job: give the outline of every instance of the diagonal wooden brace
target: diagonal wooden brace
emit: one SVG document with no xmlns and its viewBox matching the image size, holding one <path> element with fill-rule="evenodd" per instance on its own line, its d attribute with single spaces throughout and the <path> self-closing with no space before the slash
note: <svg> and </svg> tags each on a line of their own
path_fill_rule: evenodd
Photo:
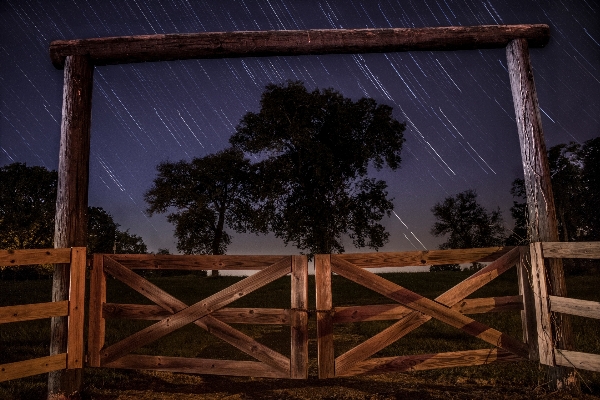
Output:
<svg viewBox="0 0 600 400">
<path fill-rule="evenodd" d="M 213 312 L 290 272 L 290 260 L 286 258 L 255 274 L 189 307 L 133 272 L 107 257 L 105 261 L 105 269 L 114 276 L 159 305 L 173 313 L 171 317 L 164 319 L 110 346 L 102 351 L 102 364 L 108 363 L 173 331 L 193 322 L 254 357 L 276 368 L 289 371 L 290 362 L 288 358 L 262 345 L 226 324 L 208 315 Z"/>
<path fill-rule="evenodd" d="M 518 250 L 514 249 L 497 261 L 504 259 L 501 264 L 491 265 L 480 271 L 439 297 L 435 302 L 354 265 L 338 258 L 332 257 L 332 271 L 337 273 L 383 295 L 396 301 L 414 311 L 380 334 L 398 339 L 428 320 L 432 317 L 482 339 L 489 343 L 526 358 L 528 353 L 526 345 L 496 330 L 478 322 L 448 307 L 458 302 L 512 266 L 518 256 Z M 363 349 L 352 350 L 336 359 L 336 372 L 340 367 L 340 371 L 355 362 L 363 360 L 377 351 L 365 353 Z"/>
</svg>

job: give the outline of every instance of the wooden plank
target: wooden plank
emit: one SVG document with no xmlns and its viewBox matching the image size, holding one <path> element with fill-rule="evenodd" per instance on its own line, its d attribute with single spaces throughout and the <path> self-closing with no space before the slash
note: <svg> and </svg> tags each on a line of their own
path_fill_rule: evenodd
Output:
<svg viewBox="0 0 600 400">
<path fill-rule="evenodd" d="M 402 318 L 412 311 L 401 305 L 397 304 L 380 304 L 378 305 L 336 307 L 334 308 L 333 319 L 334 324 L 372 321 L 391 320 L 397 320 Z M 464 299 L 452 307 L 454 309 L 464 314 L 474 314 L 492 312 L 500 312 L 518 310 L 523 308 L 521 296 L 507 296 L 503 297 L 468 299 Z"/>
<path fill-rule="evenodd" d="M 491 247 L 489 248 L 465 249 L 437 250 L 432 250 L 405 252 L 394 252 L 388 253 L 384 252 L 368 253 L 348 253 L 336 255 L 337 258 L 342 259 L 362 268 L 402 267 L 413 266 L 426 266 L 446 264 L 457 264 L 471 262 L 489 262 L 494 261 L 500 257 L 513 249 L 513 247 Z"/>
<path fill-rule="evenodd" d="M 550 311 L 580 316 L 590 318 L 600 319 L 600 302 L 591 301 L 555 296 L 549 296 L 550 304 Z"/>
<path fill-rule="evenodd" d="M 86 254 L 87 249 L 84 247 L 73 247 L 71 255 L 70 280 L 69 303 L 68 329 L 67 346 L 67 369 L 83 368 L 84 352 L 84 321 L 85 299 Z"/>
<path fill-rule="evenodd" d="M 600 242 L 542 242 L 543 253 L 545 258 L 571 258 L 594 259 L 600 258 Z"/>
<path fill-rule="evenodd" d="M 106 364 L 106 367 L 114 368 L 137 369 L 153 370 L 184 373 L 204 374 L 251 377 L 282 378 L 289 378 L 289 375 L 264 363 L 249 361 L 238 361 L 206 359 L 136 355 L 127 355 L 119 359 Z"/>
<path fill-rule="evenodd" d="M 359 362 L 374 354 L 418 327 L 429 320 L 430 316 L 421 314 L 420 312 L 411 311 L 400 320 L 377 335 L 367 340 L 345 353 L 339 356 L 336 360 L 336 370 L 341 372 Z M 453 306 L 467 296 L 471 294 L 507 270 L 515 263 L 519 256 L 519 248 L 514 248 L 492 263 L 439 296 L 436 301 L 449 307 Z"/>
<path fill-rule="evenodd" d="M 281 325 L 290 325 L 290 310 L 284 309 L 250 308 L 224 308 L 213 312 L 210 315 L 217 319 L 229 324 Z M 156 305 L 125 304 L 113 303 L 105 303 L 102 308 L 103 318 L 110 318 L 134 319 L 147 320 L 159 320 L 174 314 L 160 306 Z"/>
<path fill-rule="evenodd" d="M 523 301 L 522 296 L 519 295 L 515 296 L 508 296 L 484 298 L 464 299 L 451 308 L 463 314 L 476 314 L 494 312 L 501 312 L 519 310 L 523 310 Z"/>
<path fill-rule="evenodd" d="M 523 357 L 527 357 L 527 349 L 522 343 L 498 331 L 457 312 L 435 301 L 431 300 L 367 271 L 359 268 L 336 257 L 332 257 L 332 271 L 400 303 L 405 306 L 428 315 L 494 345 Z"/>
<path fill-rule="evenodd" d="M 66 368 L 67 358 L 66 353 L 54 355 L 12 363 L 0 364 L 0 382 L 26 377 L 58 370 Z"/>
<path fill-rule="evenodd" d="M 528 245 L 520 247 L 520 258 L 517 264 L 517 268 L 519 291 L 523 298 L 523 309 L 521 312 L 521 316 L 523 335 L 523 341 L 529 346 L 529 360 L 534 361 L 539 361 L 539 353 L 537 335 L 537 327 L 535 305 L 535 300 L 532 281 L 530 253 Z"/>
<path fill-rule="evenodd" d="M 14 250 L 0 250 L 0 266 L 11 266 L 24 265 L 41 264 L 62 263 L 66 263 L 70 262 L 70 258 L 71 252 L 70 248 L 59 248 L 55 249 L 36 249 Z"/>
<path fill-rule="evenodd" d="M 100 367 L 100 350 L 104 347 L 105 339 L 105 319 L 103 315 L 103 306 L 106 301 L 106 276 L 104 270 L 104 256 L 100 254 L 94 254 L 93 268 L 91 272 L 90 283 L 89 318 L 88 341 L 88 352 L 87 365 L 94 367 Z"/>
<path fill-rule="evenodd" d="M 134 269 L 154 269 L 161 270 L 166 269 L 189 270 L 261 270 L 270 266 L 285 257 L 281 255 L 207 255 L 165 255 L 143 254 L 111 254 L 106 256 L 116 261 L 127 268 Z"/>
<path fill-rule="evenodd" d="M 501 349 L 490 349 L 472 350 L 432 354 L 390 357 L 370 359 L 357 364 L 344 372 L 339 376 L 347 376 L 379 374 L 395 372 L 401 372 L 427 370 L 443 368 L 475 366 L 501 362 L 509 362 L 522 361 L 522 358 Z"/>
<path fill-rule="evenodd" d="M 383 304 L 379 305 L 354 306 L 338 307 L 334 307 L 333 322 L 335 324 L 361 322 L 369 321 L 390 320 L 396 320 L 402 318 L 412 311 L 403 306 L 398 304 Z"/>
<path fill-rule="evenodd" d="M 331 378 L 335 376 L 334 343 L 333 339 L 332 298 L 330 255 L 315 255 L 315 272 L 316 294 L 317 320 L 317 337 L 318 357 L 318 375 L 320 379 Z"/>
<path fill-rule="evenodd" d="M 600 372 L 600 355 L 559 349 L 555 349 L 554 353 L 556 364 L 567 367 L 578 369 L 583 369 L 593 371 Z"/>
<path fill-rule="evenodd" d="M 290 264 L 289 257 L 285 257 L 270 267 L 242 280 L 215 294 L 191 306 L 178 311 L 177 306 L 186 307 L 183 303 L 173 303 L 166 293 L 154 286 L 156 299 L 175 312 L 173 316 L 160 321 L 103 350 L 102 355 L 103 362 L 110 362 L 171 332 L 208 315 L 212 311 L 220 308 L 285 275 L 290 272 Z M 134 288 L 138 286 L 140 282 L 135 280 L 138 275 L 107 258 L 105 267 L 109 272 Z M 153 287 L 146 280 L 146 287 Z M 143 292 L 147 297 L 148 293 Z M 287 368 L 289 369 L 289 360 Z"/>
<path fill-rule="evenodd" d="M 47 318 L 59 316 L 68 316 L 68 300 L 58 302 L 52 302 L 31 304 L 11 306 L 0 307 L 0 324 L 6 323 L 17 322 Z"/>
<path fill-rule="evenodd" d="M 291 289 L 291 356 L 290 377 L 293 379 L 308 379 L 308 263 L 307 256 L 292 256 Z"/>
<path fill-rule="evenodd" d="M 96 65 L 184 59 L 269 56 L 383 52 L 427 50 L 452 50 L 494 48 L 503 48 L 514 38 L 524 38 L 530 41 L 531 46 L 544 46 L 549 40 L 549 29 L 548 25 L 536 25 L 485 25 L 464 27 L 459 26 L 428 28 L 340 29 L 295 30 L 277 31 L 212 32 L 181 34 L 168 34 L 53 41 L 50 45 L 50 53 L 51 59 L 56 68 L 62 68 L 66 56 L 77 54 L 88 55 Z"/>
<path fill-rule="evenodd" d="M 541 242 L 530 243 L 532 275 L 532 284 L 535 296 L 536 325 L 540 363 L 551 366 L 555 365 L 553 354 L 554 347 L 550 311 L 549 313 L 548 293 L 545 268 L 542 251 Z"/>
</svg>

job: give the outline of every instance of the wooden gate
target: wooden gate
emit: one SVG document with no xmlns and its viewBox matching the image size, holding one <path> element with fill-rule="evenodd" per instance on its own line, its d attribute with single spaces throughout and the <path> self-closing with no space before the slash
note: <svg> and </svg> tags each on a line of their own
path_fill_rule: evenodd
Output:
<svg viewBox="0 0 600 400">
<path fill-rule="evenodd" d="M 487 248 L 482 249 L 429 251 L 421 252 L 357 254 L 334 255 L 317 255 L 315 261 L 317 306 L 318 356 L 319 378 L 393 372 L 488 364 L 494 362 L 516 361 L 529 358 L 529 345 L 463 315 L 490 311 L 515 310 L 523 309 L 523 295 L 497 298 L 464 299 L 521 261 L 521 248 Z M 494 347 L 488 349 L 380 358 L 368 358 L 380 350 L 391 344 L 426 322 L 432 317 L 487 342 Z M 429 299 L 365 270 L 367 268 L 463 263 L 493 261 L 493 262 L 433 300 Z M 398 302 L 396 304 L 347 307 L 332 307 L 331 276 L 333 272 Z M 334 359 L 333 324 L 375 320 L 398 320 L 394 324 L 357 346 Z"/>
<path fill-rule="evenodd" d="M 70 264 L 70 283 L 69 300 L 43 303 L 29 304 L 0 307 L 0 324 L 34 320 L 56 317 L 68 317 L 67 352 L 54 355 L 0 365 L 0 381 L 5 381 L 59 370 L 66 369 L 75 369 L 83 367 L 83 348 L 84 304 L 86 257 L 86 248 L 77 247 L 75 248 L 43 249 L 19 250 L 0 250 L 0 265 L 7 266 L 13 266 L 43 264 Z"/>
<path fill-rule="evenodd" d="M 600 303 L 596 302 L 557 296 L 549 295 L 548 286 L 546 280 L 547 275 L 544 258 L 563 258 L 600 259 L 600 242 L 573 242 L 569 243 L 553 242 L 537 242 L 530 245 L 532 276 L 532 282 L 535 294 L 535 310 L 540 363 L 552 366 L 558 365 L 600 372 L 600 354 L 592 354 L 557 348 L 553 338 L 551 318 L 553 313 L 561 313 L 591 318 L 600 319 Z"/>
<path fill-rule="evenodd" d="M 195 256 L 141 255 L 95 255 L 91 280 L 88 352 L 88 362 L 90 366 L 103 367 L 145 369 L 205 374 L 306 379 L 308 375 L 308 277 L 307 258 L 303 256 Z M 134 272 L 133 269 L 241 270 L 260 270 L 254 274 L 217 293 L 189 306 L 164 291 Z M 190 323 L 194 324 L 249 355 L 259 361 L 241 361 L 138 355 L 129 353 Z M 291 277 L 291 309 L 261 309 L 223 308 L 234 301 L 290 273 Z M 253 324 L 282 324 L 291 326 L 291 355 L 289 359 L 227 324 L 230 323 Z M 105 347 L 105 318 L 116 316 L 159 321 L 118 342 Z M 106 304 L 106 273 L 111 275 L 154 302 L 157 306 L 114 304 Z"/>
</svg>

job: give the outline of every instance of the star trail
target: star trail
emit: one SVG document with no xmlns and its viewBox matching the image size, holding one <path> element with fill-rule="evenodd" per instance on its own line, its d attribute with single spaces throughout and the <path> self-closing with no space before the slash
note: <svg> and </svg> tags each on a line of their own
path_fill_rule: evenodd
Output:
<svg viewBox="0 0 600 400">
<path fill-rule="evenodd" d="M 427 52 L 194 60 L 96 67 L 94 77 L 89 204 L 106 208 L 123 228 L 142 236 L 152 252 L 164 247 L 176 252 L 172 226 L 161 216 L 146 217 L 143 194 L 151 185 L 157 163 L 199 157 L 224 149 L 239 120 L 248 111 L 258 111 L 260 96 L 266 84 L 301 79 L 309 89 L 331 87 L 354 99 L 366 96 L 393 107 L 396 119 L 408 123 L 400 170 L 372 172 L 388 182 L 390 195 L 394 197 L 395 213 L 384 222 L 392 238 L 383 250 L 394 251 L 436 248 L 439 241 L 428 233 L 433 221 L 430 209 L 438 201 L 467 189 L 477 189 L 481 203 L 488 209 L 502 208 L 506 227 L 513 227 L 508 209 L 512 205 L 511 182 L 522 175 L 520 152 L 504 49 L 450 52 Z M 63 74 L 52 66 L 47 51 L 52 40 L 148 34 L 248 30 L 277 30 L 355 28 L 408 28 L 458 25 L 547 23 L 551 28 L 551 40 L 545 48 L 530 50 L 547 145 L 584 141 L 600 135 L 600 6 L 595 2 L 496 0 L 359 1 L 355 0 L 269 1 L 226 0 L 216 1 L 132 1 L 0 0 L 0 166 L 19 161 L 56 170 L 58 163 Z M 235 235 L 229 253 L 295 253 L 271 236 Z M 348 242 L 347 251 L 355 251 Z"/>
</svg>

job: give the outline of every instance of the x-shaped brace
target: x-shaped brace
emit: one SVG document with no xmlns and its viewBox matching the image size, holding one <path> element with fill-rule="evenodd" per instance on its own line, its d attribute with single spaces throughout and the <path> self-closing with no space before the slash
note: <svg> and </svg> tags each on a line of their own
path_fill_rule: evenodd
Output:
<svg viewBox="0 0 600 400">
<path fill-rule="evenodd" d="M 194 323 L 216 336 L 257 359 L 279 370 L 287 372 L 290 368 L 290 360 L 286 357 L 265 346 L 223 322 L 211 316 L 210 313 L 214 312 L 261 287 L 282 277 L 290 272 L 290 262 L 289 257 L 284 258 L 278 262 L 207 298 L 189 306 L 159 288 L 129 269 L 124 267 L 117 262 L 107 257 L 104 266 L 105 270 L 173 315 L 162 320 L 102 350 L 102 364 L 106 364 L 117 359 L 190 323 Z"/>
<path fill-rule="evenodd" d="M 488 266 L 457 285 L 440 296 L 434 301 L 413 292 L 337 257 L 331 256 L 332 271 L 400 303 L 408 309 L 406 314 L 397 322 L 379 334 L 337 358 L 335 362 L 336 374 L 341 373 L 369 357 L 389 344 L 399 339 L 429 320 L 433 317 L 454 327 L 523 358 L 528 358 L 528 349 L 525 344 L 515 339 L 470 318 L 451 308 L 466 297 L 511 267 L 517 262 L 519 255 L 519 249 L 515 248 Z"/>
</svg>

